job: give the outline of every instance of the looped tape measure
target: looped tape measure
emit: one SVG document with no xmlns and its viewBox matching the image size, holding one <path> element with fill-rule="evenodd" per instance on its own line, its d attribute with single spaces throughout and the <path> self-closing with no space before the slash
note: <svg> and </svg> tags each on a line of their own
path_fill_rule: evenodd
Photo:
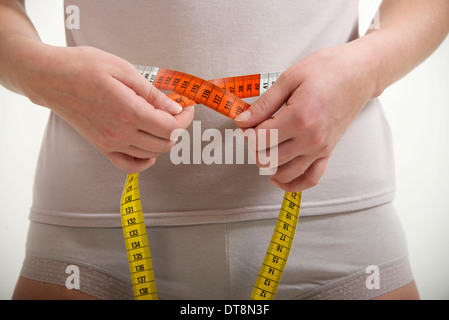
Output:
<svg viewBox="0 0 449 320">
<path fill-rule="evenodd" d="M 281 73 L 273 73 L 257 74 L 217 79 L 208 81 L 188 74 L 176 71 L 154 67 L 135 65 L 141 74 L 160 90 L 170 91 L 169 97 L 184 107 L 196 104 L 202 104 L 232 119 L 247 109 L 250 105 L 240 99 L 251 97 L 260 96 L 276 81 Z M 153 269 L 140 198 L 139 188 L 138 173 L 127 176 L 121 200 L 120 212 L 134 295 L 136 300 L 157 300 L 156 282 Z M 273 300 L 279 284 L 291 249 L 299 217 L 302 192 L 286 192 L 282 202 L 281 208 L 273 234 L 251 295 L 251 300 Z"/>
</svg>

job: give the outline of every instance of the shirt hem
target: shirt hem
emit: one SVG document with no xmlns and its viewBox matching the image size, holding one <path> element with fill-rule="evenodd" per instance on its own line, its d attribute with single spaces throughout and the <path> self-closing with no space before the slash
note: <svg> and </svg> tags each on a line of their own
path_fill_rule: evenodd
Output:
<svg viewBox="0 0 449 320">
<path fill-rule="evenodd" d="M 171 226 L 194 225 L 218 223 L 225 223 L 245 221 L 276 218 L 278 217 L 281 204 L 270 206 L 248 207 L 232 209 L 167 212 L 144 213 L 145 224 L 148 226 Z M 46 210 L 40 210 L 36 208 L 31 208 L 29 218 L 30 221 L 42 223 L 78 227 L 121 227 L 121 221 L 119 213 L 77 213 L 57 212 Z M 306 202 L 302 204 L 300 215 L 302 217 L 333 214 L 348 212 L 366 209 L 394 201 L 394 189 L 371 196 L 367 198 L 352 199 L 352 201 L 329 201 L 328 203 L 322 202 Z"/>
</svg>

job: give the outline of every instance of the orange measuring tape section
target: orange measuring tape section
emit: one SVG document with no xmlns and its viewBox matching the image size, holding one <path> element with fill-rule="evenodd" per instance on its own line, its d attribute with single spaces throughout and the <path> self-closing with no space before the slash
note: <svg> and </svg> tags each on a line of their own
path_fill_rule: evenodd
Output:
<svg viewBox="0 0 449 320">
<path fill-rule="evenodd" d="M 273 73 L 257 74 L 211 80 L 207 81 L 189 74 L 162 68 L 136 65 L 141 74 L 153 84 L 159 90 L 172 92 L 166 95 L 184 107 L 197 104 L 202 104 L 232 119 L 247 109 L 251 105 L 240 99 L 258 96 L 264 93 L 279 77 L 280 73 Z M 157 300 L 156 280 L 154 275 L 140 199 L 137 173 L 127 177 L 121 200 L 121 216 L 125 242 L 135 299 Z M 302 195 L 301 192 L 286 192 L 281 207 L 278 219 L 269 245 L 251 295 L 251 300 L 273 300 L 279 284 L 290 252 L 298 221 Z"/>
<path fill-rule="evenodd" d="M 202 104 L 232 119 L 236 117 L 242 112 L 251 105 L 240 99 L 259 96 L 269 88 L 276 80 L 281 73 L 275 73 L 257 74 L 217 79 L 207 81 L 189 74 L 171 70 L 152 67 L 136 66 L 139 71 L 157 88 L 163 91 L 173 91 L 167 96 L 184 107 L 197 104 Z"/>
</svg>

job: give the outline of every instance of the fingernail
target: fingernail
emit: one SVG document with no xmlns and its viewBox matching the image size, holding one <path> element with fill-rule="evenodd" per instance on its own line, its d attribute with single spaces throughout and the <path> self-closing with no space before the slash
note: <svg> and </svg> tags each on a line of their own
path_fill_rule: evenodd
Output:
<svg viewBox="0 0 449 320">
<path fill-rule="evenodd" d="M 249 110 L 247 110 L 237 116 L 234 120 L 237 121 L 244 121 L 249 120 L 249 119 L 251 116 L 251 114 Z"/>
<path fill-rule="evenodd" d="M 183 109 L 180 105 L 172 100 L 169 100 L 169 101 L 166 107 L 166 111 L 174 115 L 179 114 Z"/>
</svg>

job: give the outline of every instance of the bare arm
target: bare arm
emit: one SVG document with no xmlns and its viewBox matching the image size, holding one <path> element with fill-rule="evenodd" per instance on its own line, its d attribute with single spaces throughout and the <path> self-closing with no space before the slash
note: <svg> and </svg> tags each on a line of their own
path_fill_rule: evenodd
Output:
<svg viewBox="0 0 449 320">
<path fill-rule="evenodd" d="M 446 37 L 449 31 L 449 1 L 445 0 L 383 0 L 380 10 L 380 28 L 372 30 L 357 41 L 371 52 L 370 57 L 374 62 L 377 78 L 375 96 L 379 95 L 384 89 L 411 71 L 433 53 Z"/>
<path fill-rule="evenodd" d="M 129 62 L 106 52 L 90 47 L 56 47 L 42 43 L 24 9 L 23 1 L 0 0 L 0 84 L 13 91 L 27 97 L 36 104 L 47 107 L 63 118 L 89 142 L 101 152 L 117 167 L 129 173 L 142 171 L 153 165 L 157 156 L 161 153 L 170 151 L 175 142 L 170 140 L 170 135 L 174 130 L 187 127 L 193 119 L 193 109 L 187 108 L 181 112 L 182 108 L 145 80 Z"/>
<path fill-rule="evenodd" d="M 444 40 L 449 30 L 449 0 L 383 0 L 380 11 L 380 29 L 372 31 L 360 38 L 346 44 L 318 51 L 305 58 L 285 71 L 274 85 L 249 108 L 249 112 L 242 113 L 235 121 L 242 128 L 254 127 L 262 129 L 278 129 L 278 169 L 271 179 L 271 183 L 287 191 L 305 190 L 317 184 L 323 175 L 329 159 L 336 145 L 359 112 L 369 100 L 380 95 L 386 88 L 409 72 L 429 56 Z M 286 106 L 271 118 L 285 102 Z"/>
<path fill-rule="evenodd" d="M 19 93 L 21 93 L 19 88 L 20 86 L 14 79 L 15 73 L 13 72 L 14 66 L 14 62 L 20 59 L 19 56 L 21 52 L 21 42 L 39 42 L 40 39 L 33 25 L 26 14 L 24 6 L 24 0 L 10 1 L 12 0 L 0 0 L 0 41 L 1 45 L 0 50 L 0 84 L 12 91 Z"/>
</svg>

